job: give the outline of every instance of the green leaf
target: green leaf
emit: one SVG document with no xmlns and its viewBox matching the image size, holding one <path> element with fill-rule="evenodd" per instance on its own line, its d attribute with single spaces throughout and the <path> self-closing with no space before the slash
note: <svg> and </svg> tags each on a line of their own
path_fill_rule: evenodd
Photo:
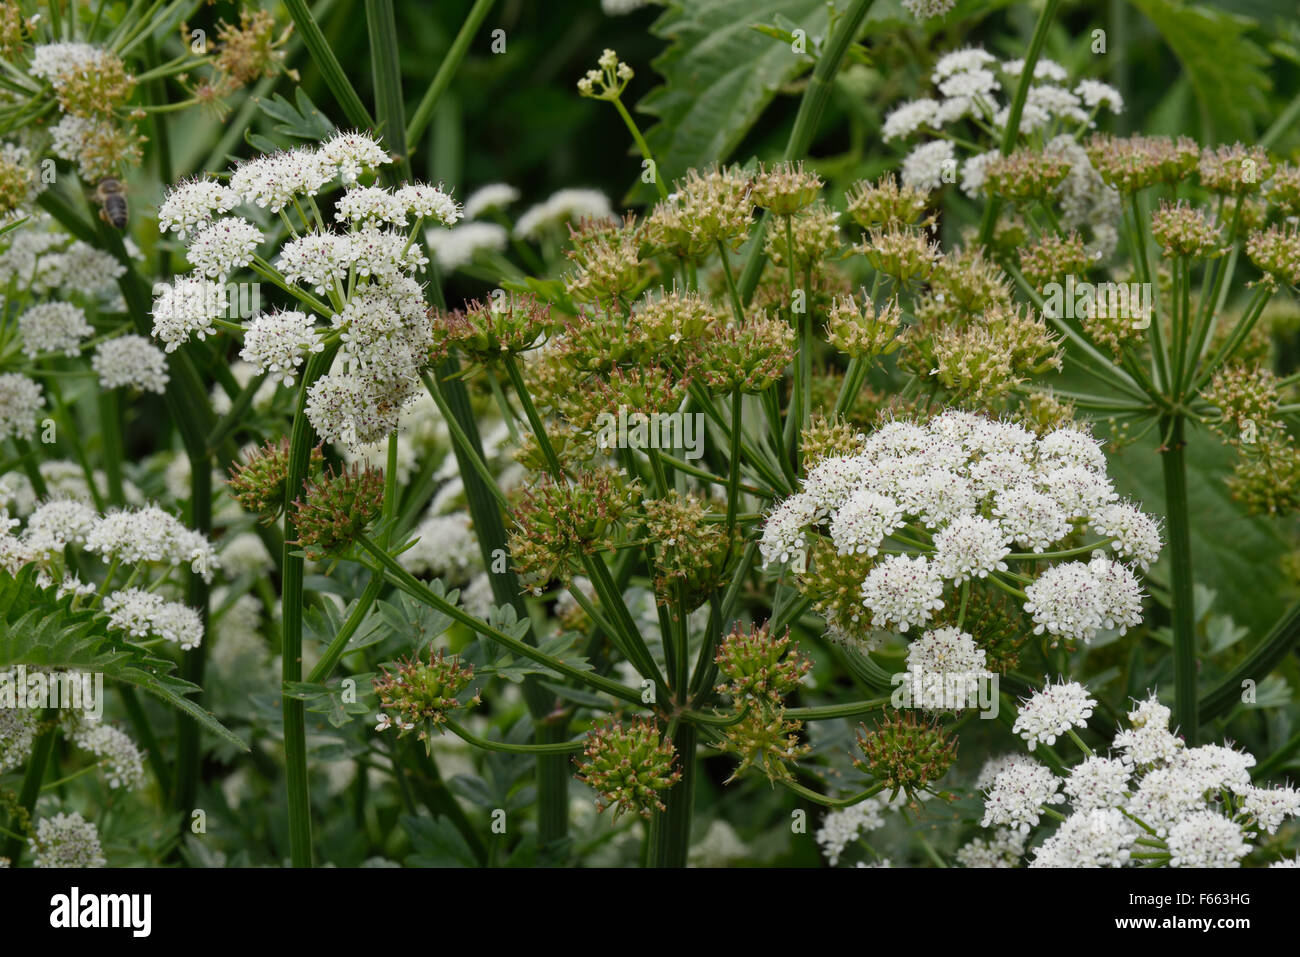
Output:
<svg viewBox="0 0 1300 957">
<path fill-rule="evenodd" d="M 526 658 L 515 658 L 508 656 L 481 670 L 486 674 L 495 674 L 515 683 L 521 683 L 528 674 L 554 675 L 553 671 L 544 665 Z M 578 653 L 574 646 L 575 636 L 570 633 L 563 633 L 553 637 L 540 645 L 539 650 L 579 670 L 590 671 L 593 667 L 587 658 Z M 523 622 L 517 630 L 526 635 L 527 623 Z M 513 636 L 522 639 L 522 634 L 517 634 Z"/>
<path fill-rule="evenodd" d="M 822 0 L 699 0 L 689 3 L 673 2 L 651 28 L 654 34 L 672 43 L 652 65 L 665 81 L 638 104 L 638 111 L 657 117 L 658 123 L 647 132 L 647 141 L 657 163 L 660 177 L 679 178 L 690 168 L 727 160 L 782 86 L 811 66 L 811 57 L 794 53 L 790 44 L 764 35 L 754 27 L 780 21 L 783 27 L 804 29 L 810 51 L 828 32 L 827 4 Z"/>
<path fill-rule="evenodd" d="M 73 609 L 71 596 L 60 598 L 55 587 L 41 588 L 35 583 L 35 566 L 23 567 L 16 577 L 0 568 L 0 670 L 18 665 L 103 674 L 105 679 L 138 687 L 195 720 L 209 732 L 246 751 L 246 744 L 217 721 L 211 714 L 186 697 L 199 687 L 172 674 L 175 664 L 126 641 L 107 630 L 107 620 L 88 609 Z"/>
<path fill-rule="evenodd" d="M 303 140 L 319 141 L 334 133 L 334 125 L 320 112 L 300 86 L 296 93 L 296 106 L 278 93 L 271 98 L 259 98 L 256 102 L 259 108 L 278 122 L 274 129 L 281 134 Z"/>
<path fill-rule="evenodd" d="M 363 130 L 373 129 L 375 124 L 307 6 L 306 0 L 285 0 L 285 5 L 315 65 L 320 71 L 350 123 Z"/>
<path fill-rule="evenodd" d="M 1255 25 L 1251 20 L 1228 12 L 1167 0 L 1131 0 L 1132 4 L 1155 25 L 1191 80 L 1210 141 L 1252 140 L 1255 135 L 1254 117 L 1266 115 L 1269 109 L 1266 94 L 1272 85 L 1264 70 L 1270 63 L 1268 56 L 1246 33 Z"/>
<path fill-rule="evenodd" d="M 405 815 L 400 819 L 411 840 L 413 851 L 407 858 L 408 865 L 418 867 L 478 867 L 478 860 L 454 825 L 446 818 L 435 819 Z"/>
</svg>

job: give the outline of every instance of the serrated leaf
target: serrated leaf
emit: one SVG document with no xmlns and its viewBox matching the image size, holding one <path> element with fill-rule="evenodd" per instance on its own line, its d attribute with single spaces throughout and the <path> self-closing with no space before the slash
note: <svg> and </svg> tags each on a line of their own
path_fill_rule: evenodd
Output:
<svg viewBox="0 0 1300 957">
<path fill-rule="evenodd" d="M 419 867 L 474 867 L 479 864 L 471 849 L 452 823 L 445 818 L 435 819 L 403 815 L 401 821 L 411 840 L 413 852 L 406 860 L 409 865 Z"/>
<path fill-rule="evenodd" d="M 1267 92 L 1272 84 L 1264 71 L 1270 64 L 1268 56 L 1247 34 L 1254 25 L 1251 20 L 1235 14 L 1198 5 L 1180 3 L 1173 0 L 1129 0 L 1157 28 L 1192 82 L 1209 138 L 1213 141 L 1251 140 L 1255 132 L 1253 117 L 1263 115 L 1268 111 Z"/>
<path fill-rule="evenodd" d="M 245 751 L 248 746 L 187 696 L 200 688 L 174 675 L 175 663 L 128 642 L 107 630 L 107 620 L 88 609 L 74 609 L 71 596 L 60 598 L 55 587 L 41 588 L 35 582 L 35 566 L 23 567 L 15 577 L 0 568 L 0 670 L 19 665 L 102 674 L 106 680 L 132 685 L 191 717 L 209 732 Z"/>
<path fill-rule="evenodd" d="M 672 2 L 651 28 L 655 35 L 672 42 L 652 66 L 664 79 L 664 84 L 651 91 L 638 105 L 638 111 L 657 117 L 658 122 L 646 135 L 661 177 L 679 178 L 690 168 L 727 160 L 774 97 L 779 87 L 810 67 L 810 57 L 794 53 L 790 43 L 764 36 L 753 27 L 780 21 L 802 28 L 810 41 L 827 34 L 828 18 L 825 0 L 696 0 L 690 3 Z"/>
</svg>

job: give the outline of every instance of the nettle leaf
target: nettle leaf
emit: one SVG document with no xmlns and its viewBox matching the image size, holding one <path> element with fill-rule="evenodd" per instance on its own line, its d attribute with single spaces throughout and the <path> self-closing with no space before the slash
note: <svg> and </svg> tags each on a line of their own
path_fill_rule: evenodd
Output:
<svg viewBox="0 0 1300 957">
<path fill-rule="evenodd" d="M 411 840 L 412 852 L 406 859 L 407 865 L 417 867 L 477 867 L 479 862 L 465 840 L 450 821 L 444 817 L 435 819 L 405 815 L 401 819 L 401 823 Z"/>
<path fill-rule="evenodd" d="M 23 666 L 104 674 L 104 679 L 134 686 L 192 718 L 208 731 L 246 752 L 246 744 L 187 696 L 200 688 L 174 675 L 175 663 L 130 643 L 107 629 L 107 620 L 88 609 L 74 609 L 71 596 L 60 598 L 55 587 L 42 588 L 35 583 L 35 566 L 28 565 L 15 576 L 0 568 L 0 669 Z"/>
<path fill-rule="evenodd" d="M 1208 138 L 1212 141 L 1251 140 L 1255 134 L 1253 117 L 1265 115 L 1269 108 L 1266 92 L 1272 87 L 1266 70 L 1270 63 L 1269 56 L 1246 35 L 1255 23 L 1250 19 L 1220 10 L 1168 0 L 1131 0 L 1132 4 L 1157 28 L 1191 80 L 1201 111 Z"/>
<path fill-rule="evenodd" d="M 842 17 L 849 4 L 806 0 L 674 0 L 651 28 L 653 33 L 671 43 L 652 65 L 665 81 L 641 100 L 636 109 L 659 120 L 647 133 L 647 141 L 658 164 L 658 174 L 670 181 L 684 175 L 687 169 L 727 161 L 771 103 L 779 89 L 809 70 L 830 34 L 830 8 Z M 918 29 L 917 20 L 903 9 L 900 0 L 875 0 L 867 14 L 864 29 L 868 33 L 886 29 Z M 925 23 L 923 30 L 933 31 L 950 21 L 981 16 L 1007 1 L 965 0 L 946 17 Z M 654 187 L 639 182 L 628 199 L 636 204 L 657 199 Z M 871 61 L 865 49 L 854 44 L 846 57 L 846 63 Z M 806 53 L 794 53 L 796 39 L 801 40 Z"/>
<path fill-rule="evenodd" d="M 665 80 L 638 104 L 639 111 L 656 117 L 659 122 L 647 132 L 647 141 L 658 164 L 658 175 L 669 180 L 683 176 L 687 169 L 726 159 L 735 150 L 781 86 L 811 67 L 812 57 L 794 53 L 790 43 L 763 35 L 755 26 L 779 24 L 788 32 L 804 29 L 809 51 L 828 33 L 827 4 L 822 0 L 696 0 L 690 3 L 672 2 L 651 28 L 654 34 L 672 42 L 652 66 Z M 650 187 L 640 186 L 637 190 L 651 196 Z"/>
</svg>

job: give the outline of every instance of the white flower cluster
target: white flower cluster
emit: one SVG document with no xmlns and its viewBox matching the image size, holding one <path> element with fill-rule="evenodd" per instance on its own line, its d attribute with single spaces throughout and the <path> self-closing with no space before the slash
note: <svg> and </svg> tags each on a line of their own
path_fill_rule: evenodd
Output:
<svg viewBox="0 0 1300 957">
<path fill-rule="evenodd" d="M 33 854 L 33 866 L 40 868 L 99 868 L 106 864 L 97 826 L 92 822 L 86 821 L 78 812 L 68 814 L 60 813 L 51 818 L 43 818 L 37 822 L 34 836 L 29 841 Z"/>
<path fill-rule="evenodd" d="M 1228 746 L 1212 744 L 1189 749 L 1169 728 L 1170 710 L 1153 696 L 1136 704 L 1128 716 L 1129 726 L 1113 736 L 1111 756 L 1092 755 L 1073 767 L 1064 780 L 1032 758 L 1015 758 L 978 783 L 987 793 L 983 826 L 1013 827 L 1025 835 L 1038 823 L 1044 807 L 1069 801 L 1070 812 L 1060 826 L 1035 849 L 1031 867 L 1114 867 L 1153 862 L 1173 867 L 1236 867 L 1253 848 L 1252 841 L 1262 833 L 1274 834 L 1287 818 L 1300 816 L 1300 792 L 1291 787 L 1266 788 L 1253 784 L 1249 769 L 1255 765 L 1254 756 Z M 1079 684 L 1050 684 L 1026 703 L 1014 729 L 1032 741 L 1050 743 L 1067 728 L 1085 723 L 1095 703 Z"/>
<path fill-rule="evenodd" d="M 421 368 L 427 363 L 432 336 L 422 286 L 412 277 L 429 263 L 416 237 L 422 224 L 453 225 L 463 216 L 459 206 L 441 188 L 415 183 L 392 189 L 357 184 L 360 174 L 392 161 L 376 140 L 364 133 L 337 133 L 317 148 L 303 147 L 255 158 L 232 170 L 227 185 L 205 179 L 180 185 L 160 208 L 160 226 L 193 233 L 188 254 L 196 273 L 161 290 L 154 304 L 154 333 L 171 352 L 191 335 L 211 335 L 228 306 L 224 287 L 215 282 L 251 263 L 264 236 L 260 229 L 240 217 L 212 218 L 245 203 L 281 215 L 294 210 L 306 221 L 308 207 L 316 220 L 282 246 L 275 266 L 288 282 L 311 288 L 331 303 L 315 307 L 331 321 L 333 332 L 317 328 L 315 316 L 296 310 L 259 315 L 246 328 L 241 356 L 257 371 L 291 385 L 307 357 L 338 341 L 340 347 L 332 369 L 311 385 L 306 410 L 320 438 L 354 447 L 377 441 L 395 428 L 402 409 L 419 392 Z M 345 184 L 334 208 L 335 231 L 319 217 L 314 196 L 334 178 Z"/>
<path fill-rule="evenodd" d="M 103 311 L 120 311 L 124 308 L 116 282 L 126 268 L 112 256 L 79 240 L 72 240 L 53 218 L 43 213 L 32 213 L 22 229 L 14 230 L 0 237 L 0 286 L 8 287 L 12 283 L 15 289 L 28 292 L 36 299 L 55 294 L 77 297 L 97 303 Z M 127 239 L 128 252 L 136 252 L 134 245 Z"/>
<path fill-rule="evenodd" d="M 49 81 L 56 89 L 65 84 L 70 76 L 100 72 L 103 59 L 111 54 L 103 48 L 82 42 L 56 42 L 36 45 L 32 52 L 31 64 L 28 71 L 34 77 Z"/>
<path fill-rule="evenodd" d="M 1056 685 L 1050 684 L 1023 704 L 1012 730 L 1027 742 L 1029 750 L 1033 751 L 1039 742 L 1050 746 L 1055 744 L 1057 737 L 1076 727 L 1085 728 L 1096 704 L 1084 686 L 1076 682 L 1062 682 Z"/>
<path fill-rule="evenodd" d="M 101 555 L 102 560 L 130 565 L 146 562 L 178 566 L 188 564 L 191 570 L 209 583 L 220 565 L 215 549 L 205 536 L 187 527 L 175 517 L 155 506 L 150 505 L 140 508 L 111 510 L 98 518 L 85 534 L 85 550 Z"/>
<path fill-rule="evenodd" d="M 1024 853 L 1027 837 L 1018 830 L 1002 827 L 997 829 L 991 838 L 974 838 L 957 850 L 955 858 L 960 865 L 967 868 L 1011 868 L 1016 866 Z"/>
<path fill-rule="evenodd" d="M 144 336 L 128 334 L 99 343 L 91 359 L 91 365 L 99 379 L 100 386 L 106 390 L 125 386 L 160 394 L 164 392 L 170 377 L 165 354 Z"/>
<path fill-rule="evenodd" d="M 428 515 L 415 530 L 416 543 L 400 554 L 399 560 L 410 573 L 443 579 L 449 586 L 467 584 L 474 573 L 482 568 L 482 558 L 477 538 L 472 529 L 468 513 L 463 511 L 442 515 Z"/>
<path fill-rule="evenodd" d="M 239 356 L 259 369 L 271 372 L 286 385 L 292 385 L 306 354 L 322 352 L 324 344 L 311 316 L 296 310 L 260 314 L 252 320 L 244 335 L 244 346 Z"/>
<path fill-rule="evenodd" d="M 202 643 L 204 633 L 202 619 L 196 610 L 182 603 L 167 601 L 160 595 L 137 588 L 130 588 L 109 593 L 104 600 L 103 611 L 109 616 L 109 626 L 134 638 L 157 637 L 176 644 L 184 651 L 198 647 Z"/>
<path fill-rule="evenodd" d="M 951 409 L 923 424 L 895 420 L 874 431 L 858 454 L 824 458 L 809 471 L 801 491 L 779 503 L 767 519 L 759 545 L 765 563 L 805 565 L 811 535 L 827 536 L 840 555 L 878 556 L 861 584 L 862 601 L 875 627 L 906 632 L 929 621 L 935 610 L 945 607 L 944 590 L 972 579 L 990 579 L 1010 590 L 1027 579 L 1008 570 L 1018 548 L 1029 570 L 1053 559 L 1052 550 L 1086 553 L 1088 531 L 1099 534 L 1089 560 L 1056 561 L 1024 588 L 1026 611 L 1032 614 L 1036 633 L 1088 641 L 1102 628 L 1123 631 L 1141 621 L 1141 592 L 1133 567 L 1105 554 L 1107 550 L 1144 568 L 1159 555 L 1159 526 L 1134 505 L 1117 502 L 1098 441 L 1076 428 L 1059 428 L 1039 438 L 1021 426 Z"/>
<path fill-rule="evenodd" d="M 1024 69 L 1023 59 L 999 63 L 994 55 L 977 47 L 969 47 L 941 56 L 931 76 L 936 95 L 898 105 L 884 120 L 884 139 L 910 139 L 919 134 L 956 133 L 959 139 L 971 139 L 961 131 L 944 128 L 966 120 L 992 141 L 1010 121 L 1010 104 L 999 95 L 1013 93 Z M 1114 113 L 1123 112 L 1123 99 L 1117 90 L 1094 79 L 1083 79 L 1072 89 L 1066 86 L 1068 74 L 1056 61 L 1040 59 L 1034 66 L 1034 74 L 1021 115 L 1019 133 L 1052 139 L 1053 149 L 1067 153 L 1072 172 L 1061 187 L 1062 203 L 1082 216 L 1085 208 L 1100 216 L 1099 208 L 1112 213 L 1109 193 L 1077 143 L 1074 134 L 1093 125 L 1093 118 L 1102 108 Z M 951 138 L 933 138 L 915 146 L 902 165 L 902 182 L 929 191 L 953 179 L 944 172 L 957 173 L 958 157 Z M 985 168 L 998 155 L 996 149 L 961 158 L 961 189 L 973 199 L 983 191 Z"/>
<path fill-rule="evenodd" d="M 89 714 L 78 716 L 76 723 L 69 736 L 76 746 L 96 756 L 99 760 L 109 787 L 113 789 L 134 789 L 144 786 L 145 780 L 142 753 L 130 737 L 118 729 Z"/>
<path fill-rule="evenodd" d="M 59 353 L 71 357 L 79 355 L 81 341 L 95 332 L 86 318 L 84 310 L 69 302 L 54 301 L 33 305 L 18 317 L 18 328 L 23 341 L 22 351 L 28 357 L 34 359 L 43 353 Z"/>
<path fill-rule="evenodd" d="M 41 713 L 38 709 L 22 708 L 0 708 L 0 773 L 4 773 L 25 763 L 30 754 L 39 726 Z"/>
<path fill-rule="evenodd" d="M 877 795 L 848 807 L 833 810 L 826 814 L 815 836 L 817 842 L 829 865 L 834 867 L 848 848 L 866 833 L 884 826 L 883 812 L 889 807 L 888 797 Z"/>
<path fill-rule="evenodd" d="M 614 214 L 608 199 L 600 190 L 567 188 L 558 191 L 541 203 L 530 208 L 521 215 L 515 225 L 515 235 L 527 239 L 538 239 L 549 230 L 557 229 L 565 223 L 585 219 L 611 219 Z"/>
<path fill-rule="evenodd" d="M 485 222 L 467 222 L 448 231 L 430 230 L 425 233 L 426 244 L 443 273 L 451 273 L 471 263 L 480 252 L 502 252 L 508 247 L 509 235 L 505 227 L 495 223 Z"/>
<path fill-rule="evenodd" d="M 30 439 L 36 431 L 38 415 L 45 405 L 41 386 L 31 379 L 18 373 L 0 374 L 0 440 L 11 438 Z"/>
</svg>

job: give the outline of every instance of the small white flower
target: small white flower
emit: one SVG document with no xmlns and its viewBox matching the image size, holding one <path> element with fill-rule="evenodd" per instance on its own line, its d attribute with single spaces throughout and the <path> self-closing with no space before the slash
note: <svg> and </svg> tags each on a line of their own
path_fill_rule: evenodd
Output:
<svg viewBox="0 0 1300 957">
<path fill-rule="evenodd" d="M 1007 571 L 1008 566 L 1004 559 L 1010 552 L 1009 537 L 997 522 L 977 515 L 962 515 L 934 535 L 935 554 L 934 561 L 938 574 L 959 584 L 970 578 L 986 578 L 991 571 Z"/>
<path fill-rule="evenodd" d="M 292 385 L 306 354 L 322 352 L 324 343 L 312 317 L 300 311 L 293 310 L 261 314 L 253 319 L 244 334 L 244 344 L 240 356 L 263 372 L 271 372 L 286 385 Z"/>
<path fill-rule="evenodd" d="M 877 627 L 892 627 L 903 633 L 914 625 L 920 625 L 930 620 L 933 611 L 945 606 L 940 597 L 944 586 L 943 581 L 926 558 L 903 555 L 888 555 L 870 571 L 861 587 L 863 603 L 873 613 L 872 624 Z"/>
<path fill-rule="evenodd" d="M 376 724 L 375 731 L 380 732 L 388 730 L 393 724 L 392 717 L 383 711 L 375 716 Z"/>
<path fill-rule="evenodd" d="M 1102 625 L 1101 609 L 1104 601 L 1103 590 L 1087 564 L 1080 562 L 1067 562 L 1050 567 L 1034 582 L 1025 588 L 1027 599 L 1023 608 L 1032 614 L 1035 626 L 1034 633 L 1041 634 L 1045 631 L 1055 636 L 1089 642 Z"/>
<path fill-rule="evenodd" d="M 44 406 L 43 391 L 38 383 L 18 373 L 0 374 L 0 440 L 12 437 L 30 439 L 36 431 L 38 415 Z"/>
<path fill-rule="evenodd" d="M 515 224 L 515 234 L 521 238 L 536 239 L 548 229 L 560 226 L 567 222 L 585 219 L 609 219 L 614 216 L 608 199 L 601 191 L 588 189 L 563 189 L 555 193 L 542 203 L 527 210 Z"/>
<path fill-rule="evenodd" d="M 1055 685 L 1050 684 L 1023 703 L 1012 730 L 1027 742 L 1029 750 L 1034 750 L 1037 743 L 1053 745 L 1059 736 L 1076 727 L 1085 727 L 1097 703 L 1082 684 L 1075 682 L 1063 682 Z"/>
<path fill-rule="evenodd" d="M 387 154 L 376 140 L 369 135 L 357 132 L 339 132 L 320 145 L 319 153 L 321 158 L 344 183 L 353 183 L 361 173 L 392 162 L 392 158 Z"/>
<path fill-rule="evenodd" d="M 835 513 L 830 524 L 830 534 L 839 554 L 859 554 L 876 555 L 882 540 L 895 529 L 902 519 L 901 509 L 892 498 L 861 488 L 852 494 Z"/>
<path fill-rule="evenodd" d="M 935 140 L 918 146 L 903 160 L 901 178 L 904 185 L 930 191 L 937 191 L 956 173 L 956 162 L 953 144 L 947 140 Z"/>
<path fill-rule="evenodd" d="M 464 219 L 475 220 L 483 213 L 504 208 L 519 199 L 520 193 L 515 187 L 504 183 L 497 183 L 484 186 L 472 193 L 465 201 L 463 211 Z"/>
<path fill-rule="evenodd" d="M 1124 104 L 1122 96 L 1118 90 L 1108 84 L 1089 79 L 1083 79 L 1076 86 L 1074 92 L 1090 110 L 1104 105 L 1114 113 L 1122 113 Z"/>
<path fill-rule="evenodd" d="M 1240 825 L 1212 811 L 1202 810 L 1191 813 L 1170 828 L 1167 843 L 1170 855 L 1169 867 L 1198 867 L 1231 868 L 1240 867 L 1240 859 L 1248 854 L 1251 848 L 1245 839 Z"/>
<path fill-rule="evenodd" d="M 108 389 L 128 386 L 162 395 L 169 379 L 165 354 L 143 336 L 128 334 L 98 343 L 91 361 L 92 368 L 98 376 L 101 388 Z"/>
<path fill-rule="evenodd" d="M 449 230 L 431 229 L 425 233 L 426 244 L 443 273 L 451 273 L 472 262 L 480 251 L 489 252 L 502 252 L 508 247 L 509 235 L 505 227 L 490 222 L 468 222 Z"/>
<path fill-rule="evenodd" d="M 1112 808 L 1097 808 L 1078 811 L 1061 824 L 1059 828 L 1036 849 L 1029 867 L 1074 868 L 1122 867 L 1127 865 L 1141 833 L 1136 825 L 1125 817 L 1120 810 Z"/>
<path fill-rule="evenodd" d="M 35 834 L 29 841 L 33 854 L 33 866 L 40 868 L 99 868 L 106 864 L 97 827 L 93 822 L 86 821 L 79 813 L 60 813 L 51 818 L 42 819 L 37 823 Z"/>
<path fill-rule="evenodd" d="M 396 191 L 395 198 L 405 209 L 409 215 L 446 226 L 451 226 L 457 223 L 464 214 L 456 202 L 440 188 L 421 183 L 413 183 L 402 186 Z"/>
<path fill-rule="evenodd" d="M 191 277 L 181 277 L 174 284 L 162 286 L 153 303 L 153 335 L 165 343 L 165 351 L 170 353 L 195 334 L 201 341 L 208 335 L 216 335 L 214 320 L 223 317 L 229 309 L 226 286 L 206 279 Z"/>
<path fill-rule="evenodd" d="M 995 62 L 996 58 L 981 48 L 965 48 L 960 50 L 949 52 L 939 59 L 933 71 L 932 78 L 933 82 L 938 83 L 944 78 L 955 74 L 983 68 L 987 64 Z"/>
<path fill-rule="evenodd" d="M 889 113 L 882 126 L 882 140 L 887 141 L 900 138 L 908 138 L 919 129 L 937 127 L 937 116 L 939 105 L 934 99 L 924 98 L 902 104 Z"/>
<path fill-rule="evenodd" d="M 1059 792 L 1060 781 L 1048 768 L 1031 758 L 1017 758 L 1005 769 L 998 774 L 987 794 L 982 827 L 1003 825 L 1016 829 L 1026 835 L 1040 820 L 1042 809 L 1045 805 L 1061 803 L 1063 799 Z"/>
<path fill-rule="evenodd" d="M 198 179 L 180 184 L 169 192 L 159 208 L 159 231 L 175 230 L 179 238 L 184 239 L 187 232 L 197 225 L 210 221 L 214 213 L 226 213 L 240 203 L 239 193 L 218 181 L 208 179 Z"/>
<path fill-rule="evenodd" d="M 1087 810 L 1122 806 L 1127 796 L 1131 767 L 1122 760 L 1113 758 L 1094 756 L 1086 759 L 1072 768 L 1064 788 L 1076 810 Z"/>
<path fill-rule="evenodd" d="M 251 222 L 239 217 L 230 217 L 214 221 L 200 228 L 191 241 L 186 258 L 194 267 L 197 274 L 224 281 L 229 274 L 245 267 L 252 261 L 257 247 L 264 239 L 263 232 Z"/>
<path fill-rule="evenodd" d="M 1157 559 L 1162 546 L 1158 523 L 1131 503 L 1113 503 L 1102 506 L 1092 513 L 1090 520 L 1091 528 L 1099 535 L 1115 539 L 1112 546 L 1118 555 L 1135 559 L 1144 570 Z"/>
<path fill-rule="evenodd" d="M 81 308 L 69 302 L 48 302 L 31 306 L 18 317 L 18 328 L 23 341 L 22 351 L 28 358 L 35 358 L 43 353 L 61 353 L 70 357 L 79 355 L 81 341 L 95 332 Z"/>
<path fill-rule="evenodd" d="M 358 225 L 370 225 L 387 224 L 405 226 L 407 221 L 405 204 L 393 193 L 381 187 L 356 187 L 346 191 L 336 204 L 335 217 L 336 221 Z"/>
</svg>

